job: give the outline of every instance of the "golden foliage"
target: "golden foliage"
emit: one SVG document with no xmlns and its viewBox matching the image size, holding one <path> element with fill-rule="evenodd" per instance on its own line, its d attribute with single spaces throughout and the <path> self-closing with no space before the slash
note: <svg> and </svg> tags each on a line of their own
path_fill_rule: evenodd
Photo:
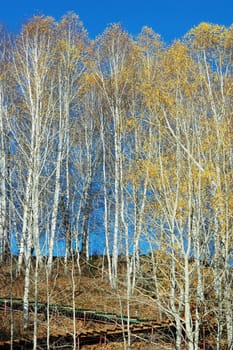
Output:
<svg viewBox="0 0 233 350">
<path fill-rule="evenodd" d="M 188 34 L 188 36 L 193 38 L 193 46 L 198 49 L 202 50 L 209 49 L 217 49 L 223 47 L 226 39 L 228 38 L 227 30 L 224 26 L 216 25 L 204 22 L 202 22 L 196 27 L 191 30 Z"/>
<path fill-rule="evenodd" d="M 23 26 L 23 29 L 22 34 L 26 34 L 32 37 L 40 35 L 44 35 L 46 33 L 51 33 L 54 23 L 54 19 L 51 17 L 38 16 L 34 16 L 31 20 L 29 20 L 27 24 Z"/>
</svg>

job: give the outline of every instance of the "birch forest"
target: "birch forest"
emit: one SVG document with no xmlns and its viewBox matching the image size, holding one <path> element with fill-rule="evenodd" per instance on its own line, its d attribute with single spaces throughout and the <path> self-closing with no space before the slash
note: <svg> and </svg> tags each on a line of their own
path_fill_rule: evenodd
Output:
<svg viewBox="0 0 233 350">
<path fill-rule="evenodd" d="M 218 24 L 202 23 L 190 29 L 185 36 L 167 45 L 151 28 L 144 26 L 138 36 L 133 37 L 119 24 L 112 24 L 94 39 L 90 39 L 78 15 L 69 12 L 60 21 L 44 16 L 36 16 L 28 20 L 17 35 L 8 32 L 2 25 L 0 29 L 0 298 L 6 295 L 4 281 L 6 270 L 9 274 L 8 295 L 13 299 L 12 288 L 16 279 L 22 280 L 23 326 L 25 331 L 32 327 L 34 350 L 38 349 L 39 312 L 37 306 L 43 292 L 48 306 L 56 269 L 61 264 L 65 274 L 69 274 L 71 283 L 70 298 L 74 314 L 72 325 L 73 343 L 71 349 L 79 349 L 75 311 L 79 306 L 76 296 L 80 276 L 97 260 L 97 268 L 109 291 L 118 298 L 118 313 L 127 316 L 123 349 L 134 349 L 130 320 L 135 313 L 133 309 L 134 300 L 140 300 L 142 309 L 147 304 L 157 321 L 169 319 L 175 330 L 170 337 L 171 349 L 181 350 L 216 349 L 233 350 L 233 160 L 233 25 L 227 28 Z M 46 318 L 47 349 L 56 349 L 50 345 L 51 317 L 48 311 Z M 40 280 L 42 274 L 47 282 L 47 291 L 41 289 Z M 14 339 L 16 332 L 12 315 L 10 337 Z M 32 323 L 29 303 L 33 298 L 34 303 Z M 147 342 L 141 349 L 157 349 Z M 205 345 L 205 332 L 211 340 Z"/>
</svg>

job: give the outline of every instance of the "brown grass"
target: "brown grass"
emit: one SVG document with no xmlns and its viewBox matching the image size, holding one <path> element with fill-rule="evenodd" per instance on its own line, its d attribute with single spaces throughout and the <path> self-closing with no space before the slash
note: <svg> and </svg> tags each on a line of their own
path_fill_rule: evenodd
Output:
<svg viewBox="0 0 233 350">
<path fill-rule="evenodd" d="M 109 285 L 107 273 L 102 271 L 97 264 L 93 265 L 83 265 L 81 275 L 77 266 L 70 263 L 65 267 L 62 259 L 56 259 L 50 277 L 46 276 L 46 269 L 43 267 L 39 269 L 38 288 L 38 301 L 42 303 L 48 302 L 59 306 L 64 305 L 72 307 L 73 304 L 72 295 L 73 290 L 75 297 L 74 301 L 76 309 L 90 309 L 102 312 L 107 312 L 126 315 L 126 293 L 123 280 L 118 290 L 112 290 Z M 0 309 L 0 340 L 6 340 L 10 339 L 10 332 L 11 320 L 13 323 L 14 339 L 32 339 L 33 335 L 33 314 L 30 315 L 29 322 L 29 327 L 25 330 L 23 327 L 23 316 L 21 311 L 14 311 L 12 320 L 9 309 Z M 10 296 L 13 298 L 23 298 L 24 288 L 24 271 L 17 277 L 15 273 L 15 265 L 11 266 L 6 266 L 0 267 L 0 298 Z M 156 307 L 152 308 L 150 302 L 145 302 L 145 298 L 137 294 L 131 299 L 131 315 L 141 317 L 155 319 L 158 315 Z M 63 333 L 73 333 L 73 323 L 72 319 L 63 315 L 55 314 L 50 317 L 50 333 L 54 335 Z M 85 330 L 91 329 L 102 330 L 112 326 L 91 322 L 86 323 L 77 320 L 76 326 L 79 333 Z M 139 340 L 134 340 L 130 349 L 163 349 L 163 344 L 158 345 L 152 344 Z M 38 337 L 45 337 L 47 325 L 46 315 L 38 314 Z M 34 276 L 34 266 L 31 272 L 30 299 L 34 301 L 34 289 L 35 285 Z M 124 343 L 111 343 L 104 345 L 104 349 L 124 349 Z M 81 349 L 103 349 L 103 345 L 84 345 Z M 164 349 L 169 349 L 168 344 L 165 345 Z"/>
</svg>

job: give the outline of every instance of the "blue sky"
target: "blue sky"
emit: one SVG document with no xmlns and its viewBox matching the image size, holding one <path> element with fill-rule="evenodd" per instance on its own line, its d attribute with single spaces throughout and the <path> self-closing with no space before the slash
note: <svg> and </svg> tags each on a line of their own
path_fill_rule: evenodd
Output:
<svg viewBox="0 0 233 350">
<path fill-rule="evenodd" d="M 142 26 L 146 25 L 152 27 L 155 32 L 161 35 L 166 42 L 170 42 L 175 39 L 180 38 L 190 29 L 203 21 L 228 26 L 233 23 L 233 0 L 137 0 L 7 0 L 3 0 L 0 9 L 0 21 L 7 25 L 10 31 L 16 32 L 20 30 L 21 24 L 31 17 L 35 14 L 42 14 L 52 16 L 58 21 L 67 11 L 73 11 L 78 14 L 89 34 L 90 38 L 95 38 L 96 35 L 101 34 L 108 25 L 112 23 L 120 22 L 127 31 L 134 36 L 138 34 L 141 30 Z"/>
</svg>

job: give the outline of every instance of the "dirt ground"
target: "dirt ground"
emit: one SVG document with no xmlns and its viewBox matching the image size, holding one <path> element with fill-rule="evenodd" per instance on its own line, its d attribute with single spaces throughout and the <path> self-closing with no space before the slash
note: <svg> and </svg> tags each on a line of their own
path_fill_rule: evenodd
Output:
<svg viewBox="0 0 233 350">
<path fill-rule="evenodd" d="M 109 286 L 107 274 L 96 265 L 82 266 L 81 273 L 78 267 L 70 264 L 65 268 L 63 261 L 56 258 L 51 275 L 46 274 L 46 269 L 42 267 L 39 271 L 37 287 L 38 287 L 38 302 L 58 305 L 75 306 L 76 309 L 86 309 L 104 313 L 113 313 L 117 315 L 127 315 L 126 292 L 123 279 L 118 289 L 113 291 Z M 34 319 L 32 313 L 30 316 L 28 329 L 24 330 L 22 311 L 14 311 L 13 317 L 10 313 L 10 309 L 6 309 L 2 306 L 0 313 L 0 340 L 5 340 L 10 339 L 10 329 L 14 330 L 14 339 L 25 338 L 29 339 L 33 337 L 33 325 Z M 9 266 L 0 267 L 0 300 L 4 297 L 9 297 L 22 299 L 24 292 L 24 275 L 23 270 L 20 275 L 16 275 L 15 270 L 15 266 Z M 151 319 L 159 318 L 155 304 L 153 308 L 151 303 L 139 295 L 135 295 L 132 299 L 130 305 L 130 312 L 133 317 L 137 317 Z M 71 318 L 57 315 L 51 315 L 50 320 L 50 331 L 51 335 L 63 332 L 72 334 L 73 330 L 73 322 Z M 167 343 L 162 343 L 156 344 L 157 340 L 152 344 L 142 339 L 138 338 L 132 341 L 131 349 L 153 349 L 168 350 L 173 349 L 171 344 Z M 112 343 L 89 345 L 82 345 L 82 349 L 112 349 L 120 350 L 125 348 L 123 342 Z M 109 329 L 109 325 L 90 322 L 84 325 L 82 321 L 76 320 L 76 328 L 80 333 L 84 327 L 87 332 L 90 329 L 103 330 L 107 327 Z M 38 337 L 42 337 L 46 335 L 47 329 L 47 321 L 44 316 L 39 314 L 38 317 Z M 29 299 L 33 301 L 35 288 L 34 272 L 32 268 L 31 275 L 30 295 Z M 13 320 L 13 329 L 12 327 L 12 318 Z"/>
</svg>

